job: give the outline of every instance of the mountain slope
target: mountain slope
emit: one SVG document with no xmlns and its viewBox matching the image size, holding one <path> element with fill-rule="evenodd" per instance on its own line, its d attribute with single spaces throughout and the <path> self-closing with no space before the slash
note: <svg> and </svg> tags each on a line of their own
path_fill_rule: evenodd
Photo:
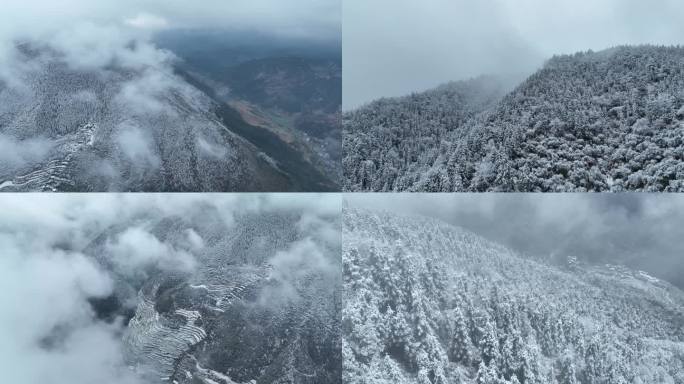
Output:
<svg viewBox="0 0 684 384">
<path fill-rule="evenodd" d="M 277 108 L 291 113 L 320 111 L 330 113 L 337 112 L 341 105 L 342 90 L 341 85 L 341 69 L 339 64 L 333 60 L 313 59 L 298 57 L 270 57 L 262 59 L 252 60 L 227 69 L 217 76 L 223 79 L 230 88 L 230 92 L 237 97 L 256 103 L 267 108 Z"/>
<path fill-rule="evenodd" d="M 339 383 L 341 376 L 339 318 L 341 295 L 339 245 L 315 239 L 302 229 L 303 214 L 285 211 L 236 214 L 228 224 L 220 211 L 199 205 L 189 217 L 167 216 L 145 216 L 123 227 L 106 228 L 82 252 L 98 260 L 99 264 L 115 277 L 115 294 L 108 300 L 119 305 L 96 306 L 99 316 L 105 318 L 124 316 L 127 320 L 123 340 L 126 363 L 147 383 L 167 382 L 180 384 L 213 383 L 223 384 L 244 383 Z M 120 269 L 125 260 L 117 259 L 117 244 L 132 233 L 144 231 L 167 246 L 167 253 L 192 253 L 195 266 L 189 271 L 179 270 L 176 265 L 158 265 L 134 271 Z M 295 257 L 298 251 L 308 252 L 305 257 L 318 263 L 303 264 Z M 335 217 L 324 224 L 337 226 Z"/>
<path fill-rule="evenodd" d="M 179 66 L 211 87 L 220 102 L 225 103 L 240 113 L 241 117 L 255 127 L 266 130 L 300 154 L 303 161 L 323 175 L 334 184 L 334 189 L 339 190 L 339 182 L 342 178 L 341 157 L 342 152 L 341 121 L 342 74 L 341 45 L 339 41 L 325 39 L 313 41 L 289 37 L 261 35 L 252 31 L 226 30 L 212 31 L 173 31 L 156 36 L 155 40 L 160 46 L 171 50 L 181 58 Z"/>
<path fill-rule="evenodd" d="M 0 138 L 20 148 L 37 148 L 33 156 L 24 156 L 0 164 L 0 189 L 4 191 L 76 190 L 87 191 L 273 191 L 330 189 L 312 182 L 306 185 L 292 176 L 298 172 L 309 174 L 306 169 L 282 167 L 271 156 L 271 152 L 241 135 L 239 131 L 249 131 L 248 124 L 239 118 L 228 121 L 217 112 L 224 107 L 163 65 L 120 66 L 115 62 L 105 68 L 80 68 L 64 61 L 60 53 L 49 48 L 24 47 L 19 52 L 25 68 L 19 87 L 0 83 Z"/>
<path fill-rule="evenodd" d="M 341 63 L 339 59 L 289 56 L 285 57 L 271 56 L 265 58 L 255 59 L 211 73 L 201 68 L 194 69 L 209 78 L 221 99 L 239 112 L 244 119 L 275 134 L 305 156 L 305 161 L 325 174 L 329 174 L 331 180 L 341 180 L 341 124 L 340 115 L 342 88 L 341 81 Z"/>
<path fill-rule="evenodd" d="M 604 51 L 554 57 L 541 69 L 486 112 L 460 124 L 445 137 L 430 147 L 431 151 L 447 154 L 421 160 L 409 159 L 408 171 L 399 173 L 408 183 L 388 183 L 387 190 L 496 191 L 684 191 L 684 143 L 681 138 L 684 133 L 684 95 L 681 90 L 684 83 L 684 48 L 670 47 L 638 46 L 613 48 Z M 383 179 L 381 158 L 366 155 L 361 158 L 372 171 L 369 179 Z M 352 174 L 360 168 L 345 164 L 346 180 L 353 183 Z M 345 159 L 358 153 L 353 147 L 345 147 Z M 378 190 L 378 180 L 363 189 Z M 406 119 L 414 118 L 410 111 L 406 111 Z M 420 125 L 419 130 L 431 130 Z M 386 141 L 375 145 L 388 145 Z"/>
<path fill-rule="evenodd" d="M 471 80 L 451 83 L 429 91 L 395 99 L 380 99 L 357 110 L 343 113 L 344 189 L 348 191 L 381 191 L 404 190 L 416 185 L 423 185 L 433 163 L 440 162 L 450 154 L 444 150 L 455 130 L 459 130 L 465 123 L 490 107 L 502 97 L 508 89 L 506 81 L 493 77 L 482 77 Z M 425 190 L 431 189 L 426 185 Z"/>
<path fill-rule="evenodd" d="M 344 382 L 410 383 L 675 383 L 684 381 L 684 293 L 670 285 L 644 274 L 613 266 L 584 266 L 570 258 L 564 267 L 552 266 L 529 260 L 473 234 L 432 219 L 381 214 L 346 208 L 343 217 L 343 271 L 345 290 L 345 306 L 343 314 L 343 352 L 345 361 Z"/>
<path fill-rule="evenodd" d="M 264 122 L 264 126 L 278 135 L 286 137 L 293 147 L 306 154 L 307 161 L 334 180 L 341 180 L 341 153 L 342 138 L 340 113 L 342 93 L 342 72 L 340 60 L 329 58 L 288 57 L 269 57 L 262 59 L 252 60 L 220 72 L 216 77 L 219 82 L 227 87 L 226 100 L 237 108 L 244 117 L 253 116 Z"/>
<path fill-rule="evenodd" d="M 253 123 L 248 121 L 250 116 L 244 114 L 240 106 L 234 107 L 223 101 L 212 88 L 185 71 L 179 70 L 183 78 L 209 95 L 215 103 L 215 113 L 229 130 L 242 137 L 263 151 L 263 157 L 287 175 L 292 185 L 291 189 L 297 191 L 339 191 L 338 180 L 334 174 L 329 175 L 324 172 L 325 167 L 321 168 L 311 159 L 310 148 L 303 146 L 287 137 L 283 137 L 278 129 L 273 130 L 271 124 L 264 125 L 259 121 Z M 338 168 L 333 158 L 326 157 L 330 167 Z M 333 140 L 331 146 L 339 146 L 339 140 Z"/>
</svg>

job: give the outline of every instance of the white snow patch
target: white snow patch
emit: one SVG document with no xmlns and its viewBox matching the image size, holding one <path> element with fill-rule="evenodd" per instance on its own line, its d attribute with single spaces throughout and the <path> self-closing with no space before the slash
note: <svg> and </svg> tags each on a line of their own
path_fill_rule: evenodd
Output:
<svg viewBox="0 0 684 384">
<path fill-rule="evenodd" d="M 228 376 L 222 373 L 209 369 L 202 368 L 197 362 L 196 365 L 196 369 L 203 374 L 209 376 L 202 379 L 210 384 L 218 384 L 217 381 L 211 379 L 211 377 L 224 381 L 228 384 L 243 384 L 234 381 Z M 251 380 L 245 384 L 256 384 L 256 380 Z"/>
<path fill-rule="evenodd" d="M 659 279 L 656 278 L 643 271 L 638 271 L 638 274 L 645 279 L 650 282 L 653 283 L 659 282 Z"/>
<path fill-rule="evenodd" d="M 677 116 L 682 117 L 684 117 L 684 104 L 677 112 Z"/>
</svg>

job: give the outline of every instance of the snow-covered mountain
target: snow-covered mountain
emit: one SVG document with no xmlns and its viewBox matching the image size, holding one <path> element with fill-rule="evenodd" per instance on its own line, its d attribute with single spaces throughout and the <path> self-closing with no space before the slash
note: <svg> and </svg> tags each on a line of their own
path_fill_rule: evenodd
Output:
<svg viewBox="0 0 684 384">
<path fill-rule="evenodd" d="M 453 85 L 399 99 L 380 100 L 344 115 L 344 190 L 391 191 L 678 191 L 684 190 L 684 92 L 684 47 L 624 46 L 597 52 L 587 52 L 554 57 L 543 68 L 523 82 L 499 101 L 495 97 L 485 98 L 493 103 L 481 103 L 482 95 L 498 96 L 471 86 L 479 80 L 457 83 L 457 88 L 465 90 L 460 97 L 453 97 Z"/>
<path fill-rule="evenodd" d="M 482 77 L 467 81 L 450 83 L 426 92 L 395 99 L 380 99 L 356 110 L 343 114 L 343 168 L 345 175 L 343 188 L 347 191 L 401 191 L 411 189 L 431 190 L 426 186 L 420 187 L 427 178 L 433 163 L 448 156 L 447 150 L 449 137 L 458 129 L 501 99 L 509 88 L 504 80 L 496 77 Z"/>
<path fill-rule="evenodd" d="M 62 51 L 38 44 L 28 43 L 19 46 L 14 59 L 22 68 L 12 82 L 0 82 L 0 148 L 15 148 L 11 155 L 4 155 L 0 164 L 0 191 L 277 191 L 334 189 L 335 183 L 320 176 L 313 168 L 298 160 L 302 155 L 275 137 L 253 137 L 260 128 L 251 126 L 229 107 L 217 101 L 186 74 L 174 71 L 170 60 L 162 58 L 151 63 L 121 63 L 122 59 L 116 56 L 106 66 L 88 66 L 65 56 Z M 126 56 L 146 55 L 145 48 L 132 44 L 126 48 Z M 154 51 L 156 55 L 165 55 L 164 51 Z"/>
<path fill-rule="evenodd" d="M 0 198 L 0 250 L 0 285 L 0 328 L 3 332 L 0 351 L 3 382 L 27 384 L 51 383 L 66 384 L 223 384 L 290 383 L 299 384 L 342 383 L 341 334 L 342 286 L 341 259 L 341 199 L 340 195 L 282 194 L 69 194 L 19 193 Z"/>
<path fill-rule="evenodd" d="M 339 383 L 341 379 L 341 355 L 339 321 L 341 303 L 340 242 L 327 243 L 302 230 L 302 214 L 294 211 L 247 213 L 236 214 L 228 225 L 220 210 L 198 206 L 190 217 L 166 216 L 142 216 L 134 222 L 108 228 L 93 239 L 82 252 L 98 261 L 99 265 L 113 276 L 115 283 L 113 296 L 91 301 L 94 308 L 101 319 L 125 318 L 126 326 L 122 336 L 126 363 L 146 383 L 206 384 L 263 383 Z M 163 244 L 164 252 L 170 254 L 164 263 L 133 270 L 126 266 L 125 252 L 134 253 L 135 249 L 123 248 L 124 244 L 147 247 L 142 252 L 154 252 L 152 243 Z M 192 255 L 193 268 L 183 269 L 184 255 Z M 339 216 L 324 224 L 339 227 Z"/>
<path fill-rule="evenodd" d="M 611 265 L 586 265 L 569 256 L 565 266 L 551 265 L 529 259 L 469 232 L 436 220 L 345 208 L 343 215 L 343 266 L 344 290 L 343 331 L 344 383 L 528 383 L 684 383 L 684 292 L 645 273 Z"/>
</svg>

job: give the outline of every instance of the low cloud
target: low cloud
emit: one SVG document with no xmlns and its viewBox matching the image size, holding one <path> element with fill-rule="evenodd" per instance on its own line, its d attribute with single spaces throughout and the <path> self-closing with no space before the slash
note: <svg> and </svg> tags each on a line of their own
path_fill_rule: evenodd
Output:
<svg viewBox="0 0 684 384">
<path fill-rule="evenodd" d="M 626 44 L 648 44 L 670 45 L 683 44 L 684 28 L 679 16 L 684 13 L 684 2 L 677 0 L 661 0 L 657 4 L 636 0 L 514 0 L 429 0 L 423 1 L 401 0 L 344 0 L 343 54 L 344 110 L 352 109 L 377 98 L 403 95 L 433 87 L 449 81 L 461 80 L 485 74 L 524 75 L 530 74 L 542 66 L 545 60 L 556 54 L 570 54 L 591 49 L 595 51 Z"/>
<path fill-rule="evenodd" d="M 338 222 L 334 219 L 339 213 L 327 214 L 323 214 L 319 211 L 314 211 L 312 212 L 304 212 L 297 223 L 297 227 L 300 232 L 317 239 L 320 243 L 333 248 L 341 248 L 342 244 L 342 238 Z M 332 206 L 339 206 L 338 203 Z"/>
<path fill-rule="evenodd" d="M 121 326 L 115 324 L 105 324 L 97 321 L 87 302 L 87 298 L 104 297 L 111 293 L 112 281 L 92 260 L 77 252 L 62 251 L 51 246 L 39 237 L 25 238 L 20 223 L 13 230 L 9 227 L 13 224 L 3 217 L 4 224 L 0 232 L 0 247 L 2 254 L 0 261 L 0 362 L 4 381 L 11 383 L 36 384 L 49 382 L 59 384 L 90 384 L 95 382 L 113 384 L 141 384 L 128 370 L 124 363 L 117 336 Z M 43 229 L 37 216 L 23 218 L 27 221 L 33 220 L 37 230 Z"/>
<path fill-rule="evenodd" d="M 86 44 L 77 50 L 72 49 L 85 39 L 95 44 L 99 38 L 102 42 L 101 47 L 119 47 L 119 42 L 132 39 L 139 41 L 149 40 L 152 32 L 164 29 L 223 29 L 227 27 L 252 30 L 275 35 L 303 37 L 309 39 L 332 38 L 339 39 L 341 27 L 341 0 L 296 0 L 285 3 L 278 0 L 231 1 L 215 0 L 204 0 L 200 6 L 191 2 L 180 0 L 63 0 L 56 2 L 49 0 L 5 0 L 2 5 L 3 21 L 0 25 L 0 63 L 6 63 L 16 43 L 24 41 L 37 41 L 56 44 L 74 53 L 80 52 L 84 55 L 82 63 L 92 64 L 106 58 L 99 47 L 91 45 L 93 52 L 88 52 Z"/>
<path fill-rule="evenodd" d="M 107 249 L 112 262 L 121 273 L 128 276 L 135 275 L 151 267 L 159 270 L 184 272 L 189 273 L 194 269 L 195 261 L 191 254 L 183 250 L 177 249 L 171 245 L 162 242 L 152 234 L 139 227 L 132 227 L 117 235 L 115 239 L 111 239 L 107 244 Z M 197 241 L 196 236 L 193 240 Z"/>
<path fill-rule="evenodd" d="M 684 198 L 675 194 L 664 195 L 652 194 L 466 194 L 412 194 L 408 196 L 396 196 L 360 194 L 344 197 L 348 204 L 371 209 L 381 209 L 404 214 L 415 214 L 437 218 L 472 231 L 484 237 L 531 256 L 563 260 L 566 256 L 575 256 L 586 262 L 599 264 L 606 263 L 623 264 L 635 269 L 639 269 L 684 288 L 684 245 L 680 240 L 684 233 L 681 228 L 684 221 Z"/>
<path fill-rule="evenodd" d="M 124 20 L 124 24 L 137 28 L 146 29 L 163 29 L 169 26 L 169 22 L 165 18 L 152 14 L 144 13 L 140 13 L 134 17 L 128 18 Z"/>
<path fill-rule="evenodd" d="M 216 144 L 212 144 L 203 138 L 198 136 L 197 144 L 201 152 L 212 157 L 219 158 L 219 159 L 225 157 L 227 153 L 227 149 L 223 147 Z"/>
<path fill-rule="evenodd" d="M 136 114 L 142 115 L 153 114 L 151 115 L 174 114 L 176 112 L 167 107 L 167 103 L 162 99 L 170 90 L 180 85 L 177 78 L 173 76 L 170 69 L 161 67 L 146 70 L 129 81 L 124 84 L 119 94 L 115 97 L 115 101 L 125 108 L 129 109 Z"/>
<path fill-rule="evenodd" d="M 187 229 L 186 232 L 187 240 L 189 245 L 192 250 L 198 251 L 204 248 L 204 241 L 200 235 L 193 229 Z"/>
<path fill-rule="evenodd" d="M 127 125 L 122 125 L 116 138 L 116 142 L 120 150 L 128 159 L 137 165 L 155 168 L 160 165 L 160 160 L 153 148 L 153 139 L 138 127 Z"/>
<path fill-rule="evenodd" d="M 270 278 L 272 284 L 265 287 L 261 293 L 258 301 L 260 305 L 268 307 L 276 307 L 290 302 L 299 300 L 298 286 L 308 279 L 324 279 L 326 287 L 333 289 L 336 281 L 340 279 L 341 271 L 338 263 L 326 256 L 331 251 L 322 246 L 319 239 L 306 238 L 292 244 L 288 249 L 279 251 L 268 261 L 272 268 Z M 337 255 L 342 251 L 337 248 Z"/>
<path fill-rule="evenodd" d="M 163 52 L 156 49 L 141 36 L 116 25 L 99 25 L 89 22 L 77 22 L 72 26 L 59 31 L 54 35 L 44 40 L 51 48 L 55 49 L 72 68 L 79 69 L 98 69 L 113 65 L 117 65 L 123 68 L 136 69 L 157 65 L 167 58 Z"/>
<path fill-rule="evenodd" d="M 200 254 L 207 245 L 196 229 L 206 225 L 207 212 L 224 217 L 227 229 L 233 222 L 231 218 L 246 213 L 291 212 L 307 218 L 300 223 L 302 240 L 273 255 L 274 275 L 281 284 L 295 284 L 295 278 L 305 273 L 325 273 L 336 276 L 342 273 L 329 268 L 329 257 L 339 257 L 340 252 L 328 252 L 329 245 L 318 226 L 335 224 L 341 210 L 341 194 L 219 194 L 100 194 L 84 195 L 62 194 L 4 194 L 0 203 L 0 360 L 3 382 L 27 384 L 144 384 L 126 364 L 121 335 L 125 327 L 121 320 L 106 322 L 97 318 L 88 299 L 110 297 L 122 281 L 136 280 L 140 270 L 148 267 L 192 272 L 195 261 L 193 254 Z M 148 225 L 163 218 L 182 218 L 198 225 L 182 229 L 180 238 L 164 239 L 155 235 Z M 92 246 L 104 234 L 108 235 L 95 254 L 90 254 Z"/>
<path fill-rule="evenodd" d="M 47 139 L 41 138 L 34 138 L 22 140 L 15 139 L 12 136 L 0 134 L 0 171 L 5 170 L 12 170 L 33 162 L 37 162 L 45 158 L 53 147 L 54 143 Z"/>
<path fill-rule="evenodd" d="M 320 246 L 310 238 L 308 238 L 295 243 L 287 250 L 277 252 L 273 258 L 269 261 L 273 268 L 272 277 L 284 283 L 290 283 L 300 279 L 312 273 L 333 274 L 335 271 L 328 259 L 324 255 L 324 253 Z"/>
</svg>

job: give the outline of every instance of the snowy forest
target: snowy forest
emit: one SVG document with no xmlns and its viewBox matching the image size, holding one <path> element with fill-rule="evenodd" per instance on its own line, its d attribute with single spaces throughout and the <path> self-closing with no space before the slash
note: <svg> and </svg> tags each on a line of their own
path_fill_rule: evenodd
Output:
<svg viewBox="0 0 684 384">
<path fill-rule="evenodd" d="M 509 92 L 506 82 L 491 76 L 453 83 L 425 92 L 398 98 L 378 100 L 343 114 L 344 191 L 480 191 L 563 192 L 608 191 L 684 191 L 684 47 L 644 46 L 619 46 L 599 52 L 590 51 L 552 57 L 542 68 Z"/>
<path fill-rule="evenodd" d="M 549 264 L 519 254 L 467 231 L 434 219 L 375 212 L 346 206 L 343 215 L 343 273 L 345 292 L 342 320 L 345 383 L 408 383 L 431 384 L 474 383 L 480 384 L 547 383 L 570 384 L 683 383 L 684 377 L 684 293 L 670 284 L 642 272 L 615 265 L 589 265 L 568 254 L 565 264 Z"/>
<path fill-rule="evenodd" d="M 0 200 L 0 285 L 0 333 L 0 369 L 3 373 L 2 383 L 25 384 L 257 384 L 267 383 L 316 384 L 341 384 L 342 370 L 340 319 L 342 291 L 340 228 L 341 202 L 339 195 L 205 194 L 12 194 Z"/>
</svg>

